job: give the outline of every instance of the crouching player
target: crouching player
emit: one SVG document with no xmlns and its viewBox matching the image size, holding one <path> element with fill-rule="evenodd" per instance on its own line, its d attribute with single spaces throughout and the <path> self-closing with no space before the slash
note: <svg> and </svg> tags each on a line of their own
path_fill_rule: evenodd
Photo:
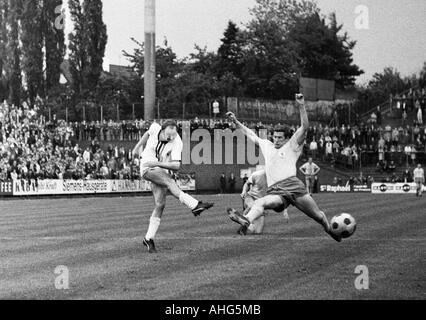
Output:
<svg viewBox="0 0 426 320">
<path fill-rule="evenodd" d="M 167 120 L 161 127 L 158 123 L 153 123 L 150 128 L 144 135 L 135 147 L 133 151 L 133 156 L 141 155 L 140 167 L 141 173 L 141 178 L 151 182 L 151 188 L 155 203 L 155 207 L 151 217 L 149 227 L 143 243 L 151 254 L 156 252 L 154 239 L 159 228 L 166 202 L 167 190 L 183 204 L 189 208 L 195 216 L 198 216 L 204 211 L 212 207 L 213 203 L 204 203 L 181 191 L 173 177 L 174 172 L 179 171 L 181 164 L 183 144 L 181 139 L 177 132 L 177 123 L 171 120 Z M 142 153 L 139 152 L 142 148 Z"/>
<path fill-rule="evenodd" d="M 259 170 L 252 174 L 244 185 L 242 190 L 241 197 L 243 200 L 243 204 L 244 214 L 248 213 L 254 204 L 256 200 L 261 198 L 266 195 L 267 187 L 266 174 L 265 170 Z M 250 226 L 246 229 L 242 226 L 239 228 L 238 233 L 244 236 L 244 232 L 254 234 L 262 234 L 264 229 L 266 212 L 250 224 Z M 236 218 L 236 212 L 234 209 L 230 208 L 228 212 L 230 219 L 234 221 Z M 285 210 L 281 212 L 287 223 L 289 220 L 288 212 L 286 208 Z"/>
</svg>

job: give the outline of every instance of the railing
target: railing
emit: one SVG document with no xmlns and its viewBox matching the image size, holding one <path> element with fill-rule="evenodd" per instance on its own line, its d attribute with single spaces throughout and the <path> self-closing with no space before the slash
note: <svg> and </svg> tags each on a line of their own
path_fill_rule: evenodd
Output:
<svg viewBox="0 0 426 320">
<path fill-rule="evenodd" d="M 379 105 L 382 115 L 384 115 L 391 111 L 393 109 L 388 97 L 388 100 Z M 375 106 L 368 111 L 362 114 L 361 115 L 361 119 L 367 118 L 368 117 L 374 112 L 377 110 L 377 106 Z M 403 95 L 408 93 L 411 90 L 415 90 L 419 88 L 420 87 L 416 86 L 406 90 L 401 93 L 399 93 L 399 95 Z M 382 108 L 388 104 L 390 105 L 386 108 L 382 109 Z"/>
</svg>

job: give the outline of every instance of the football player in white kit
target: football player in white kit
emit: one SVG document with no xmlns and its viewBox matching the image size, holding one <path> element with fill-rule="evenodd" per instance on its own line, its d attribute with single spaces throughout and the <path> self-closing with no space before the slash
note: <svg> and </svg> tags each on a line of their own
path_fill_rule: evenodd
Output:
<svg viewBox="0 0 426 320">
<path fill-rule="evenodd" d="M 417 189 L 416 192 L 416 196 L 418 197 L 422 197 L 423 191 L 423 185 L 425 181 L 424 169 L 422 168 L 420 162 L 415 170 L 414 168 L 413 175 L 414 173 L 414 180 L 416 184 Z"/>
<path fill-rule="evenodd" d="M 244 185 L 242 190 L 241 197 L 243 200 L 243 204 L 244 214 L 248 213 L 254 204 L 256 200 L 261 198 L 265 196 L 268 187 L 267 184 L 266 173 L 264 169 L 255 172 L 249 177 L 247 181 Z M 264 213 L 248 227 L 247 232 L 254 234 L 262 234 L 264 229 L 265 223 L 265 213 Z M 229 207 L 228 212 L 230 219 L 235 221 L 235 210 Z M 289 220 L 288 211 L 285 209 L 282 214 L 287 223 Z M 238 234 L 244 235 L 245 230 L 243 226 L 241 226 L 238 231 Z"/>
<path fill-rule="evenodd" d="M 162 126 L 154 122 L 135 147 L 133 151 L 134 156 L 140 155 L 141 159 L 140 162 L 141 178 L 151 182 L 151 187 L 155 203 L 155 207 L 151 217 L 149 227 L 143 243 L 148 249 L 149 253 L 156 253 L 154 239 L 159 228 L 166 202 L 167 190 L 183 204 L 189 208 L 195 216 L 198 216 L 204 211 L 212 207 L 214 203 L 204 203 L 181 191 L 173 177 L 173 173 L 179 171 L 181 164 L 183 143 L 177 132 L 177 125 L 175 121 L 171 120 L 166 120 Z"/>
<path fill-rule="evenodd" d="M 305 185 L 296 177 L 297 172 L 296 165 L 297 161 L 301 154 L 306 137 L 306 133 L 309 127 L 309 121 L 305 107 L 303 95 L 297 94 L 296 99 L 300 109 L 301 119 L 301 127 L 291 136 L 290 132 L 287 128 L 283 127 L 276 128 L 273 137 L 273 143 L 265 139 L 261 139 L 251 130 L 238 121 L 233 113 L 229 112 L 227 115 L 248 138 L 259 146 L 265 159 L 265 168 L 267 179 L 268 189 L 264 197 L 256 200 L 250 211 L 245 216 L 236 211 L 233 220 L 243 226 L 243 232 L 247 230 L 251 224 L 261 216 L 265 210 L 271 209 L 277 212 L 281 212 L 290 205 L 294 206 L 323 226 L 325 232 L 331 236 L 336 241 L 340 242 L 343 238 L 332 233 L 329 221 L 323 211 L 321 211 L 313 198 L 307 193 Z"/>
</svg>

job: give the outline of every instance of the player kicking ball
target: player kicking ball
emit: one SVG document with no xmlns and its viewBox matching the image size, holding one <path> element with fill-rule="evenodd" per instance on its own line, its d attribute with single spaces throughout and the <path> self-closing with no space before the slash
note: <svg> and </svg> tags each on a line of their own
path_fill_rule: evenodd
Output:
<svg viewBox="0 0 426 320">
<path fill-rule="evenodd" d="M 183 204 L 187 206 L 192 212 L 197 217 L 204 211 L 212 207 L 214 203 L 204 203 L 181 191 L 173 177 L 174 173 L 180 170 L 181 164 L 183 144 L 181 139 L 177 132 L 177 123 L 171 120 L 167 120 L 161 127 L 158 123 L 153 123 L 150 128 L 144 135 L 135 147 L 133 151 L 134 156 L 140 154 L 141 158 L 140 164 L 141 176 L 144 179 L 151 182 L 151 189 L 154 197 L 155 207 L 151 217 L 148 230 L 142 243 L 148 248 L 149 253 L 156 253 L 154 239 L 159 228 L 166 202 L 167 190 Z M 139 152 L 142 148 L 142 153 Z"/>
<path fill-rule="evenodd" d="M 267 187 L 266 174 L 265 170 L 260 170 L 255 172 L 249 177 L 247 181 L 244 185 L 242 190 L 241 197 L 243 200 L 243 204 L 244 214 L 248 213 L 254 204 L 256 200 L 261 198 L 266 195 Z M 254 234 L 262 234 L 264 229 L 265 223 L 265 213 L 257 219 L 247 228 L 241 226 L 238 231 L 238 234 L 242 235 L 246 235 L 247 233 Z M 236 217 L 236 210 L 230 208 L 227 212 L 232 221 L 238 220 L 238 217 Z M 282 214 L 288 224 L 289 219 L 288 212 L 286 208 L 282 213 Z"/>
<path fill-rule="evenodd" d="M 293 205 L 315 221 L 322 225 L 326 233 L 330 235 L 336 241 L 341 242 L 343 236 L 337 235 L 332 233 L 330 224 L 324 212 L 320 210 L 314 199 L 307 193 L 305 185 L 296 177 L 297 171 L 296 164 L 302 152 L 306 134 L 309 127 L 309 121 L 305 107 L 303 95 L 297 94 L 296 100 L 300 110 L 301 118 L 301 127 L 291 136 L 289 129 L 282 127 L 277 127 L 274 132 L 273 137 L 273 143 L 265 139 L 261 139 L 251 130 L 238 121 L 233 113 L 229 112 L 227 115 L 248 138 L 259 146 L 265 159 L 265 167 L 268 189 L 265 196 L 256 200 L 248 213 L 243 215 L 236 211 L 234 221 L 242 225 L 244 233 L 252 223 L 262 216 L 264 211 L 270 209 L 279 212 L 284 211 L 289 205 Z"/>
</svg>

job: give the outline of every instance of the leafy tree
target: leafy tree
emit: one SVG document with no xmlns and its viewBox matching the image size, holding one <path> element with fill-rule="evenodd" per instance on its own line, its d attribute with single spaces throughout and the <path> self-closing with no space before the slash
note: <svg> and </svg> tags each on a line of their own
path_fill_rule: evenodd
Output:
<svg viewBox="0 0 426 320">
<path fill-rule="evenodd" d="M 70 63 L 70 69 L 73 79 L 73 88 L 76 94 L 81 97 L 87 97 L 88 93 L 97 85 L 102 71 L 102 67 L 106 44 L 107 40 L 106 27 L 102 20 L 102 2 L 99 0 L 84 0 L 82 6 L 79 0 L 70 0 L 69 3 L 71 18 L 74 25 L 74 32 L 69 35 Z"/>
<path fill-rule="evenodd" d="M 243 64 L 245 67 L 242 72 L 242 80 L 245 87 L 246 96 L 259 97 L 271 99 L 289 99 L 294 97 L 294 93 L 298 91 L 298 80 L 299 68 L 296 62 L 296 56 L 290 40 L 289 42 L 289 32 L 298 19 L 312 15 L 319 11 L 315 3 L 311 1 L 279 0 L 257 0 L 255 6 L 251 10 L 252 19 L 246 26 L 244 33 L 244 40 L 245 46 L 244 51 Z"/>
<path fill-rule="evenodd" d="M 242 34 L 240 30 L 234 22 L 228 21 L 228 26 L 224 33 L 224 36 L 221 40 L 222 43 L 218 50 L 218 70 L 217 70 L 219 78 L 226 74 L 233 74 L 236 78 L 240 78 L 242 74 L 242 64 L 241 64 L 244 53 L 243 48 L 244 43 L 242 38 Z"/>
<path fill-rule="evenodd" d="M 297 20 L 289 32 L 289 36 L 296 52 L 296 59 L 303 76 L 324 79 L 335 80 L 338 87 L 342 88 L 346 86 L 353 85 L 356 77 L 363 73 L 358 66 L 354 65 L 351 51 L 357 42 L 349 40 L 347 33 L 341 36 L 338 34 L 342 29 L 343 25 L 337 25 L 335 14 L 330 15 L 331 23 L 329 27 L 326 23 L 325 19 L 320 17 L 318 13 L 314 14 Z"/>
<path fill-rule="evenodd" d="M 419 82 L 419 86 L 423 88 L 426 88 L 426 63 L 425 61 L 422 69 L 420 72 Z"/>
<path fill-rule="evenodd" d="M 7 30 L 6 25 L 8 14 L 8 0 L 0 0 L 0 102 L 7 98 L 8 94 L 8 88 L 6 76 L 6 48 L 8 40 L 7 39 Z"/>
<path fill-rule="evenodd" d="M 21 55 L 21 50 L 19 44 L 19 22 L 22 11 L 22 0 L 9 0 L 8 4 L 7 25 L 8 26 L 7 31 L 6 58 L 6 77 L 8 81 L 9 100 L 16 105 L 20 104 L 22 88 L 21 63 L 20 59 Z"/>
<path fill-rule="evenodd" d="M 42 28 L 45 45 L 45 57 L 46 71 L 45 84 L 47 93 L 59 84 L 61 71 L 60 68 L 64 58 L 66 49 L 65 40 L 64 28 L 60 26 L 56 25 L 57 20 L 59 17 L 56 8 L 60 8 L 63 4 L 63 0 L 43 0 L 42 15 L 43 19 L 42 24 Z"/>
<path fill-rule="evenodd" d="M 22 59 L 22 67 L 25 77 L 28 95 L 32 106 L 37 95 L 44 97 L 43 72 L 43 40 L 41 24 L 42 9 L 39 1 L 27 1 L 23 7 L 21 24 Z"/>
<path fill-rule="evenodd" d="M 84 0 L 83 5 L 85 38 L 85 42 L 84 42 L 88 60 L 84 72 L 87 79 L 87 87 L 89 90 L 96 87 L 103 69 L 103 61 L 107 40 L 107 33 L 106 26 L 103 21 L 102 14 L 103 16 L 103 5 L 101 0 Z"/>
</svg>

